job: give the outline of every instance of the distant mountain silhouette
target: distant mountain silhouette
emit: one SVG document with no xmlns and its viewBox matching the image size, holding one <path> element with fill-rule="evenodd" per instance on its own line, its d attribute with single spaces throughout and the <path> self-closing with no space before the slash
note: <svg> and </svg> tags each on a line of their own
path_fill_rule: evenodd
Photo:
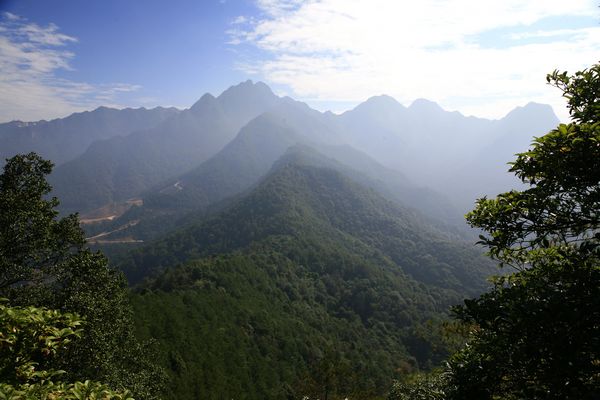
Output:
<svg viewBox="0 0 600 400">
<path fill-rule="evenodd" d="M 448 112 L 432 101 L 420 99 L 407 108 L 385 96 L 373 98 L 340 116 L 337 122 L 340 129 L 347 134 L 349 144 L 360 149 L 384 164 L 400 171 L 416 182 L 445 193 L 464 210 L 468 209 L 476 197 L 485 194 L 491 195 L 511 189 L 516 181 L 506 174 L 506 163 L 513 160 L 516 152 L 525 150 L 533 137 L 542 135 L 557 125 L 558 119 L 549 106 L 530 103 L 526 106 L 517 108 L 498 121 L 464 116 L 457 112 Z"/>
<path fill-rule="evenodd" d="M 128 135 L 95 142 L 84 154 L 56 169 L 51 178 L 55 194 L 61 198 L 63 211 L 81 211 L 93 209 L 112 202 L 118 202 L 137 196 L 143 191 L 163 180 L 178 175 L 208 159 L 226 145 L 248 121 L 280 101 L 264 84 L 248 81 L 230 88 L 217 98 L 209 94 L 205 95 L 189 109 L 182 111 L 152 128 L 135 132 Z"/>
<path fill-rule="evenodd" d="M 82 154 L 94 141 L 106 139 L 119 135 L 124 136 L 134 131 L 150 128 L 178 113 L 178 109 L 157 107 L 152 109 L 141 108 L 137 109 L 128 108 L 120 110 L 104 107 L 100 107 L 94 110 L 73 114 L 65 118 L 48 121 L 26 122 L 16 121 L 0 124 L 0 165 L 4 164 L 5 159 L 20 153 L 26 153 L 34 151 L 58 165 L 73 159 Z"/>
<path fill-rule="evenodd" d="M 59 166 L 50 179 L 62 201 L 62 211 L 87 211 L 133 198 L 145 197 L 150 203 L 188 207 L 203 206 L 241 192 L 255 183 L 290 146 L 299 143 L 311 146 L 321 153 L 373 178 L 366 165 L 353 165 L 352 157 L 343 155 L 357 151 L 357 158 L 366 157 L 395 176 L 398 181 L 429 190 L 429 195 L 400 195 L 407 202 L 435 213 L 442 201 L 448 209 L 456 206 L 455 219 L 470 208 L 477 197 L 508 190 L 519 184 L 506 170 L 515 153 L 526 149 L 534 136 L 542 135 L 557 124 L 558 120 L 549 106 L 532 103 L 515 109 L 498 121 L 466 116 L 459 113 L 445 111 L 436 103 L 423 99 L 415 100 L 408 108 L 386 95 L 376 96 L 340 115 L 319 112 L 291 98 L 279 98 L 262 82 L 246 81 L 230 88 L 217 97 L 206 94 L 187 110 L 111 110 L 102 108 L 89 113 L 75 114 L 65 119 L 33 124 L 13 123 L 0 125 L 0 148 L 7 152 L 13 151 L 15 140 L 35 142 L 42 154 L 66 160 L 68 153 L 73 159 Z M 38 125 L 57 132 L 46 140 L 38 139 Z M 329 153 L 333 148 L 338 148 L 337 154 Z M 133 132 L 127 130 L 145 124 Z"/>
</svg>

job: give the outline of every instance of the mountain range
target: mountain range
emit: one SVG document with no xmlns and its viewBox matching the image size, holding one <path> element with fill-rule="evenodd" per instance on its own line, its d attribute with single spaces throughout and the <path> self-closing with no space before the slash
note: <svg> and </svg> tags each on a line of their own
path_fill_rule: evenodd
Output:
<svg viewBox="0 0 600 400">
<path fill-rule="evenodd" d="M 323 146 L 345 147 L 351 153 L 359 150 L 381 166 L 394 171 L 423 188 L 431 189 L 443 195 L 462 212 L 469 209 L 475 198 L 510 189 L 512 176 L 505 172 L 515 153 L 526 149 L 534 136 L 542 135 L 557 124 L 558 120 L 549 106 L 532 103 L 515 109 L 500 120 L 487 120 L 445 111 L 435 103 L 420 98 L 407 108 L 388 96 L 375 96 L 343 114 L 321 113 L 300 102 L 276 96 L 264 83 L 247 81 L 230 88 L 217 97 L 206 94 L 190 108 L 182 111 L 164 108 L 115 110 L 102 107 L 94 111 L 75 114 L 63 119 L 28 123 L 13 122 L 0 125 L 0 151 L 5 158 L 20 152 L 36 151 L 58 164 L 51 180 L 65 212 L 88 212 L 106 205 L 123 202 L 175 184 L 205 179 L 212 179 L 220 185 L 231 186 L 222 193 L 229 196 L 253 183 L 291 144 L 308 143 L 326 154 Z M 206 171 L 218 163 L 221 171 L 247 175 L 239 178 L 244 184 L 208 177 Z M 337 155 L 346 161 L 353 156 L 337 151 Z M 239 171 L 246 167 L 253 171 Z"/>
<path fill-rule="evenodd" d="M 48 121 L 27 122 L 15 121 L 0 124 L 0 165 L 4 164 L 5 159 L 19 153 L 35 152 L 59 165 L 74 159 L 84 153 L 92 143 L 117 136 L 125 136 L 135 131 L 151 128 L 179 112 L 176 108 L 132 109 L 128 108 L 120 110 L 104 107 L 100 107 L 95 110 L 72 114 L 65 118 Z"/>
<path fill-rule="evenodd" d="M 461 339 L 447 325 L 449 308 L 485 290 L 495 265 L 473 244 L 476 233 L 466 228 L 462 215 L 480 195 L 495 195 L 520 183 L 505 170 L 514 153 L 526 150 L 533 136 L 545 133 L 559 122 L 549 106 L 532 103 L 514 110 L 501 120 L 488 120 L 446 111 L 433 102 L 419 99 L 407 108 L 388 96 L 376 96 L 342 114 L 323 113 L 288 97 L 277 97 L 266 84 L 247 81 L 230 88 L 216 97 L 206 93 L 190 109 L 116 110 L 102 108 L 60 120 L 0 125 L 0 147 L 4 153 L 38 151 L 58 164 L 50 179 L 63 213 L 80 212 L 90 245 L 100 248 L 129 281 L 137 336 L 155 342 L 154 357 L 169 375 L 165 399 L 193 399 L 382 398 L 394 379 L 438 366 Z"/>
</svg>

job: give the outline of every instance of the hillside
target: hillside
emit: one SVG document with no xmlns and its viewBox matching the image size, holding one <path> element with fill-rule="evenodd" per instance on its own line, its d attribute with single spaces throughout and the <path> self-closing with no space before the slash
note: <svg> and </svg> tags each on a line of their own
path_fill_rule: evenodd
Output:
<svg viewBox="0 0 600 400">
<path fill-rule="evenodd" d="M 372 190 L 364 188 L 335 170 L 281 161 L 262 183 L 225 210 L 135 251 L 121 265 L 133 282 L 146 278 L 133 299 L 141 336 L 158 338 L 160 350 L 158 356 L 173 376 L 170 399 L 242 397 L 251 399 L 284 398 L 291 394 L 318 393 L 323 387 L 323 368 L 331 368 L 331 393 L 379 394 L 400 371 L 429 366 L 445 357 L 446 347 L 428 324 L 439 325 L 449 306 L 460 302 L 463 297 L 483 290 L 486 276 L 491 272 L 490 263 L 471 247 L 451 240 L 425 223 L 413 212 L 384 199 Z M 156 273 L 160 274 L 151 280 L 146 277 Z"/>
<path fill-rule="evenodd" d="M 144 196 L 146 204 L 167 207 L 179 207 L 194 208 L 205 206 L 241 192 L 257 182 L 266 174 L 276 160 L 283 156 L 290 146 L 299 144 L 313 148 L 323 155 L 316 164 L 328 163 L 332 167 L 364 175 L 363 181 L 368 178 L 381 182 L 388 187 L 388 193 L 404 203 L 439 218 L 450 218 L 452 213 L 458 215 L 458 210 L 451 210 L 451 205 L 444 209 L 449 201 L 433 191 L 417 185 L 401 173 L 385 167 L 366 154 L 344 143 L 343 133 L 332 130 L 325 116 L 309 108 L 303 103 L 287 101 L 253 120 L 244 127 L 236 137 L 224 149 L 209 160 L 191 171 L 171 180 L 167 185 L 155 189 Z M 317 161 L 317 157 L 311 155 L 310 160 Z"/>
</svg>

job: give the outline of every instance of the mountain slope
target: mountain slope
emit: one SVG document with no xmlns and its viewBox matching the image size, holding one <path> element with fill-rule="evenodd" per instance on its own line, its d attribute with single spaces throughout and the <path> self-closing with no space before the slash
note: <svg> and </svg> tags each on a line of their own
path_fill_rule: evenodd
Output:
<svg viewBox="0 0 600 400">
<path fill-rule="evenodd" d="M 144 241 L 170 229 L 180 216 L 192 212 L 201 212 L 247 190 L 260 180 L 280 157 L 288 158 L 297 155 L 296 160 L 308 165 L 333 168 L 347 175 L 361 184 L 376 190 L 387 198 L 416 209 L 433 219 L 446 222 L 448 229 L 455 231 L 466 231 L 461 214 L 441 195 L 429 189 L 416 185 L 400 173 L 384 167 L 365 154 L 347 145 L 331 145 L 326 143 L 339 141 L 330 130 L 322 115 L 301 103 L 288 101 L 254 119 L 244 127 L 236 137 L 217 154 L 193 170 L 152 189 L 141 195 L 144 205 L 127 213 L 111 222 L 88 229 L 90 236 L 102 232 L 115 231 L 112 238 L 130 236 Z M 123 230 L 117 230 L 132 221 L 140 222 Z"/>
<path fill-rule="evenodd" d="M 512 160 L 515 152 L 527 147 L 533 137 L 542 135 L 557 124 L 558 120 L 549 106 L 537 105 L 532 103 L 514 110 L 498 121 L 464 116 L 457 112 L 447 112 L 435 103 L 422 99 L 416 100 L 408 109 L 386 95 L 370 99 L 333 120 L 340 130 L 347 133 L 347 140 L 350 145 L 360 149 L 385 165 L 401 171 L 413 180 L 449 196 L 464 211 L 470 209 L 476 197 L 486 194 L 490 195 L 511 189 L 513 180 L 506 172 L 506 163 Z"/>
<path fill-rule="evenodd" d="M 493 196 L 503 191 L 518 188 L 519 182 L 512 173 L 508 172 L 509 167 L 508 162 L 515 160 L 515 154 L 522 152 L 529 148 L 534 136 L 541 136 L 555 127 L 559 122 L 550 106 L 536 103 L 530 103 L 522 107 L 517 107 L 496 123 L 494 131 L 490 135 L 492 140 L 479 151 L 471 155 L 462 166 L 454 171 L 455 176 L 463 177 L 465 183 L 461 185 L 452 185 L 452 181 L 447 181 L 443 190 L 462 203 L 473 204 L 475 198 L 486 196 Z M 469 190 L 462 190 L 465 186 Z"/>
<path fill-rule="evenodd" d="M 334 169 L 299 164 L 292 160 L 282 163 L 257 187 L 231 207 L 204 222 L 167 237 L 157 248 L 162 250 L 147 249 L 141 253 L 142 259 L 135 263 L 137 267 L 150 270 L 166 263 L 160 260 L 163 255 L 171 260 L 185 261 L 191 255 L 206 255 L 224 253 L 244 248 L 257 240 L 274 235 L 294 236 L 295 232 L 309 233 L 316 236 L 324 236 L 323 242 L 336 241 L 336 246 L 354 249 L 357 244 L 375 248 L 389 257 L 405 272 L 424 279 L 429 279 L 428 283 L 443 282 L 442 271 L 448 271 L 449 260 L 437 259 L 435 254 L 443 254 L 447 245 L 465 252 L 476 258 L 478 253 L 467 246 L 458 245 L 448 240 L 446 235 L 424 222 L 418 214 L 384 198 L 372 190 L 364 188 Z M 453 265 L 448 278 L 454 282 L 452 287 L 472 287 L 473 282 L 461 281 L 470 274 L 459 272 L 471 266 L 467 265 Z M 432 263 L 416 261 L 414 257 L 428 259 Z M 419 271 L 423 267 L 427 272 Z M 427 255 L 433 255 L 430 260 Z"/>
<path fill-rule="evenodd" d="M 136 132 L 129 135 L 96 142 L 81 156 L 57 168 L 51 177 L 55 195 L 61 198 L 63 211 L 85 211 L 100 207 L 109 203 L 123 201 L 136 196 L 150 187 L 170 177 L 178 175 L 206 160 L 218 151 L 233 138 L 239 129 L 251 119 L 276 104 L 279 100 L 266 85 L 248 81 L 225 90 L 217 99 L 208 93 L 191 107 L 151 129 Z"/>
<path fill-rule="evenodd" d="M 117 136 L 123 136 L 135 131 L 150 128 L 178 113 L 177 109 L 157 107 L 153 109 L 132 109 L 128 108 L 120 110 L 105 107 L 101 107 L 96 110 L 73 114 L 67 117 L 48 121 L 26 122 L 16 121 L 0 124 L 0 165 L 4 165 L 4 160 L 16 154 L 34 151 L 58 165 L 73 159 L 82 154 L 93 142 Z"/>
<path fill-rule="evenodd" d="M 283 119 L 274 111 L 261 115 L 244 127 L 236 138 L 219 153 L 195 169 L 144 195 L 144 202 L 150 206 L 179 207 L 190 209 L 205 207 L 248 189 L 267 173 L 273 164 L 293 146 L 303 154 L 304 163 L 330 167 L 351 175 L 362 183 L 378 190 L 389 198 L 397 200 L 404 204 L 418 209 L 436 218 L 447 220 L 459 215 L 458 211 L 454 210 L 447 199 L 431 190 L 416 185 L 399 172 L 386 168 L 364 153 L 348 145 L 332 145 L 324 143 L 313 133 L 312 137 L 306 135 L 302 127 L 290 125 L 288 119 Z M 303 119 L 307 122 L 311 117 L 307 115 Z M 309 152 L 318 152 L 321 156 Z"/>
<path fill-rule="evenodd" d="M 444 211 L 433 210 L 444 209 L 449 202 L 438 194 L 414 184 L 402 174 L 385 167 L 364 153 L 348 145 L 343 144 L 343 133 L 332 128 L 326 116 L 309 108 L 303 103 L 287 101 L 248 123 L 233 140 L 219 153 L 193 170 L 174 179 L 165 186 L 150 192 L 144 196 L 145 203 L 152 205 L 158 203 L 167 206 L 194 208 L 205 206 L 241 192 L 257 182 L 292 145 L 308 146 L 322 155 L 303 153 L 305 163 L 310 159 L 318 165 L 341 169 L 347 174 L 352 170 L 363 177 L 359 180 L 364 184 L 368 179 L 379 182 L 378 189 L 405 204 L 419 209 L 436 217 L 448 217 L 453 212 L 448 205 Z"/>
<path fill-rule="evenodd" d="M 213 157 L 194 169 L 169 182 L 166 186 L 151 192 L 144 196 L 145 203 L 151 206 L 162 205 L 166 207 L 183 207 L 187 209 L 206 207 L 210 204 L 241 192 L 255 183 L 268 171 L 272 164 L 276 160 L 285 152 L 288 147 L 306 140 L 301 135 L 287 125 L 281 123 L 275 113 L 267 112 L 248 123 L 230 143 L 221 151 Z"/>
<path fill-rule="evenodd" d="M 183 179 L 192 182 L 213 179 L 212 186 L 224 186 L 218 197 L 206 192 L 204 202 L 231 194 L 248 185 L 251 175 L 255 180 L 258 171 L 275 159 L 269 142 L 263 142 L 265 155 L 265 161 L 258 159 L 255 165 L 243 159 L 232 160 L 234 149 L 229 149 L 220 162 L 212 161 L 214 167 L 225 158 L 230 158 L 224 168 L 237 163 L 239 167 L 250 168 L 245 177 L 237 178 L 223 171 L 223 176 L 206 176 L 209 165 L 198 167 L 233 140 L 240 129 L 254 118 L 268 111 L 268 118 L 272 124 L 294 131 L 307 143 L 324 152 L 321 146 L 350 146 L 367 154 L 380 164 L 401 172 L 412 181 L 446 195 L 460 207 L 460 214 L 469 209 L 475 197 L 511 189 L 505 163 L 511 160 L 518 143 L 528 143 L 534 135 L 543 134 L 558 122 L 550 107 L 532 104 L 515 110 L 502 119 L 495 121 L 464 116 L 457 112 L 447 112 L 433 102 L 421 99 L 406 108 L 388 96 L 373 97 L 354 109 L 337 116 L 331 113 L 321 113 L 289 98 L 277 98 L 266 85 L 248 81 L 229 89 L 216 98 L 207 94 L 191 107 L 154 128 L 94 143 L 86 153 L 57 169 L 52 179 L 58 196 L 62 198 L 64 211 L 85 211 L 132 198 L 160 184 L 164 194 L 172 194 L 168 187 L 187 190 Z M 175 197 L 186 197 L 184 192 Z"/>
<path fill-rule="evenodd" d="M 299 397 L 303 394 L 322 395 L 319 379 L 325 364 L 333 362 L 331 395 L 380 394 L 399 371 L 435 363 L 445 355 L 445 348 L 431 328 L 423 327 L 428 321 L 443 318 L 449 306 L 483 289 L 485 276 L 491 271 L 489 262 L 469 246 L 454 242 L 422 221 L 415 213 L 386 200 L 373 191 L 359 185 L 333 169 L 306 165 L 289 156 L 277 163 L 273 170 L 256 188 L 225 210 L 133 252 L 121 266 L 132 280 L 139 280 L 157 271 L 165 271 L 155 279 L 147 280 L 134 299 L 139 330 L 145 337 L 157 337 L 161 343 L 158 357 L 172 373 L 171 398 L 196 398 L 245 397 L 249 399 Z"/>
</svg>

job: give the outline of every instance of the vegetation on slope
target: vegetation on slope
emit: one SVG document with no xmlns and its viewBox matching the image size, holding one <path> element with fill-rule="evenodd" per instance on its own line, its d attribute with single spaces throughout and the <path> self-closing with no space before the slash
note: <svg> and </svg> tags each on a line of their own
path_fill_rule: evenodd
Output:
<svg viewBox="0 0 600 400">
<path fill-rule="evenodd" d="M 158 338 L 161 361 L 171 372 L 170 398 L 218 398 L 222 396 L 250 398 L 300 398 L 303 394 L 336 398 L 352 395 L 364 398 L 384 394 L 394 378 L 407 372 L 434 365 L 448 355 L 448 346 L 441 338 L 441 322 L 450 306 L 459 302 L 465 295 L 482 289 L 486 270 L 480 266 L 484 259 L 473 249 L 453 243 L 441 234 L 421 223 L 415 214 L 354 183 L 336 171 L 293 163 L 281 166 L 253 191 L 223 212 L 134 252 L 124 267 L 131 279 L 138 281 L 156 271 L 163 271 L 154 279 L 146 279 L 133 299 L 138 328 L 143 337 Z"/>
</svg>

